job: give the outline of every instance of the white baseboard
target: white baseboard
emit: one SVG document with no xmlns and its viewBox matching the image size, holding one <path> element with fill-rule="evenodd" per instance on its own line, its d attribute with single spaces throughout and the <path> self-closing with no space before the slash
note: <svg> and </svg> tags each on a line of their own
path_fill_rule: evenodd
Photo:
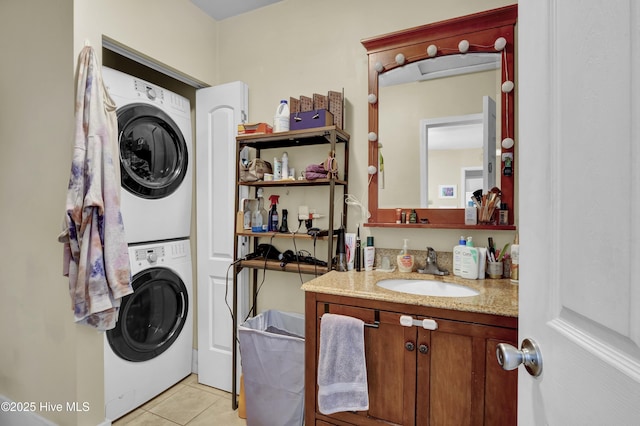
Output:
<svg viewBox="0 0 640 426">
<path fill-rule="evenodd" d="M 198 374 L 198 353 L 197 349 L 193 349 L 192 352 L 192 363 L 191 370 L 193 374 Z"/>
</svg>

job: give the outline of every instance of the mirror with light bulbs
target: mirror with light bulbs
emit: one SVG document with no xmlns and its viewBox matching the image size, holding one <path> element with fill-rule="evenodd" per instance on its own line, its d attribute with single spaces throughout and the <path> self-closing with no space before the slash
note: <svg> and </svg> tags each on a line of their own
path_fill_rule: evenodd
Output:
<svg viewBox="0 0 640 426">
<path fill-rule="evenodd" d="M 479 169 L 484 192 L 496 186 L 501 190 L 501 201 L 509 207 L 507 225 L 483 224 L 475 227 L 497 229 L 515 229 L 513 212 L 514 192 L 514 38 L 517 15 L 517 4 L 395 32 L 362 40 L 369 59 L 369 187 L 368 194 L 370 217 L 368 226 L 402 226 L 448 228 L 464 227 L 464 209 L 470 192 L 464 188 L 466 170 L 471 178 Z M 453 124 L 454 133 L 461 131 L 460 123 L 480 123 L 481 146 L 464 150 L 427 151 L 427 139 L 430 147 L 436 146 L 436 137 L 449 121 Z M 396 208 L 415 209 L 420 219 L 416 224 L 396 224 Z M 442 169 L 448 178 L 432 176 L 435 169 Z M 460 158 L 466 157 L 480 158 L 478 166 Z M 492 100 L 495 118 L 489 127 Z M 422 81 L 407 81 L 407 75 L 414 75 Z M 464 133 L 464 138 L 474 138 Z M 493 146 L 485 144 L 493 140 Z"/>
</svg>

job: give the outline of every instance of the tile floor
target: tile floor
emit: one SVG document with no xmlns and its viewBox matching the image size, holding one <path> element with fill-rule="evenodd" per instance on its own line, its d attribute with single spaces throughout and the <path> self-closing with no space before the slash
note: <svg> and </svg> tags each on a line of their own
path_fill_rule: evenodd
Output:
<svg viewBox="0 0 640 426">
<path fill-rule="evenodd" d="M 246 420 L 239 418 L 237 410 L 233 411 L 231 407 L 231 399 L 229 393 L 198 383 L 197 375 L 193 374 L 186 378 L 144 405 L 113 422 L 113 426 L 173 426 L 180 425 L 197 426 L 201 425 L 246 426 Z"/>
</svg>

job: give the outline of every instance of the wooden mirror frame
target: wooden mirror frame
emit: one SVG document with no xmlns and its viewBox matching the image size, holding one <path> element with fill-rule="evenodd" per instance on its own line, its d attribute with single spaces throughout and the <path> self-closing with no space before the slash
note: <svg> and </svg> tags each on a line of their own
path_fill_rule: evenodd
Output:
<svg viewBox="0 0 640 426">
<path fill-rule="evenodd" d="M 465 38 L 470 44 L 468 52 L 496 52 L 494 45 L 496 39 L 503 37 L 506 41 L 502 62 L 502 82 L 509 80 L 515 82 L 514 57 L 515 26 L 517 18 L 517 4 L 416 27 L 361 40 L 368 53 L 369 96 L 374 95 L 377 101 L 369 104 L 369 134 L 378 136 L 378 81 L 379 73 L 376 69 L 376 63 L 384 65 L 383 72 L 414 62 L 429 58 L 426 50 L 429 45 L 437 46 L 437 56 L 459 54 L 458 43 Z M 508 221 L 509 225 L 482 225 L 468 226 L 464 225 L 464 209 L 439 209 L 415 208 L 419 218 L 428 218 L 429 224 L 396 224 L 395 208 L 378 208 L 378 173 L 373 174 L 368 190 L 368 207 L 371 217 L 365 226 L 386 227 L 476 228 L 514 230 L 514 176 L 503 176 L 504 161 L 500 161 L 499 175 L 501 179 L 502 202 L 509 206 Z M 514 138 L 515 116 L 514 89 L 507 93 L 502 93 L 501 112 L 501 132 L 497 145 L 505 138 Z M 378 143 L 385 143 L 378 139 L 369 142 L 368 164 L 378 166 Z M 400 53 L 406 58 L 403 64 L 396 64 L 396 57 Z M 502 148 L 502 153 L 514 152 L 515 145 L 509 149 Z"/>
</svg>

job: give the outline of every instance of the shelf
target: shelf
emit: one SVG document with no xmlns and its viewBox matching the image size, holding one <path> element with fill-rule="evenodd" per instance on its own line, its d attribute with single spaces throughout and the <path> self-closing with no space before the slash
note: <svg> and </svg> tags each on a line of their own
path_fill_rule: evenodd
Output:
<svg viewBox="0 0 640 426">
<path fill-rule="evenodd" d="M 297 272 L 314 275 L 321 275 L 327 273 L 330 269 L 326 266 L 315 265 L 304 263 L 288 263 L 281 267 L 281 261 L 269 260 L 265 261 L 264 259 L 254 259 L 250 260 L 242 260 L 237 267 L 241 268 L 264 269 L 269 270 L 289 272 Z"/>
<path fill-rule="evenodd" d="M 313 240 L 314 236 L 303 233 L 294 233 L 264 232 L 253 232 L 249 230 L 240 230 L 236 232 L 236 236 L 241 236 L 261 238 L 279 238 L 298 239 Z M 315 237 L 316 240 L 324 240 L 328 237 L 324 236 L 319 237 Z"/>
<path fill-rule="evenodd" d="M 316 186 L 331 185 L 332 179 L 324 178 L 326 179 L 304 180 L 289 180 L 267 181 L 242 182 L 238 182 L 238 185 L 242 186 L 259 187 L 275 187 L 298 186 Z M 337 185 L 344 186 L 347 186 L 347 181 L 336 179 L 332 181 Z"/>
<path fill-rule="evenodd" d="M 367 227 L 394 228 L 421 228 L 444 229 L 470 229 L 485 230 L 506 231 L 515 230 L 518 228 L 514 225 L 475 225 L 453 224 L 437 224 L 407 223 L 403 224 L 389 223 L 365 223 L 364 226 Z"/>
<path fill-rule="evenodd" d="M 335 126 L 326 126 L 317 128 L 267 134 L 256 134 L 240 135 L 236 138 L 238 145 L 243 146 L 248 145 L 260 149 L 264 149 L 288 147 L 303 146 L 328 143 L 328 139 L 331 135 L 331 132 L 335 131 L 336 139 L 337 143 L 349 142 L 350 137 L 347 133 Z"/>
</svg>

